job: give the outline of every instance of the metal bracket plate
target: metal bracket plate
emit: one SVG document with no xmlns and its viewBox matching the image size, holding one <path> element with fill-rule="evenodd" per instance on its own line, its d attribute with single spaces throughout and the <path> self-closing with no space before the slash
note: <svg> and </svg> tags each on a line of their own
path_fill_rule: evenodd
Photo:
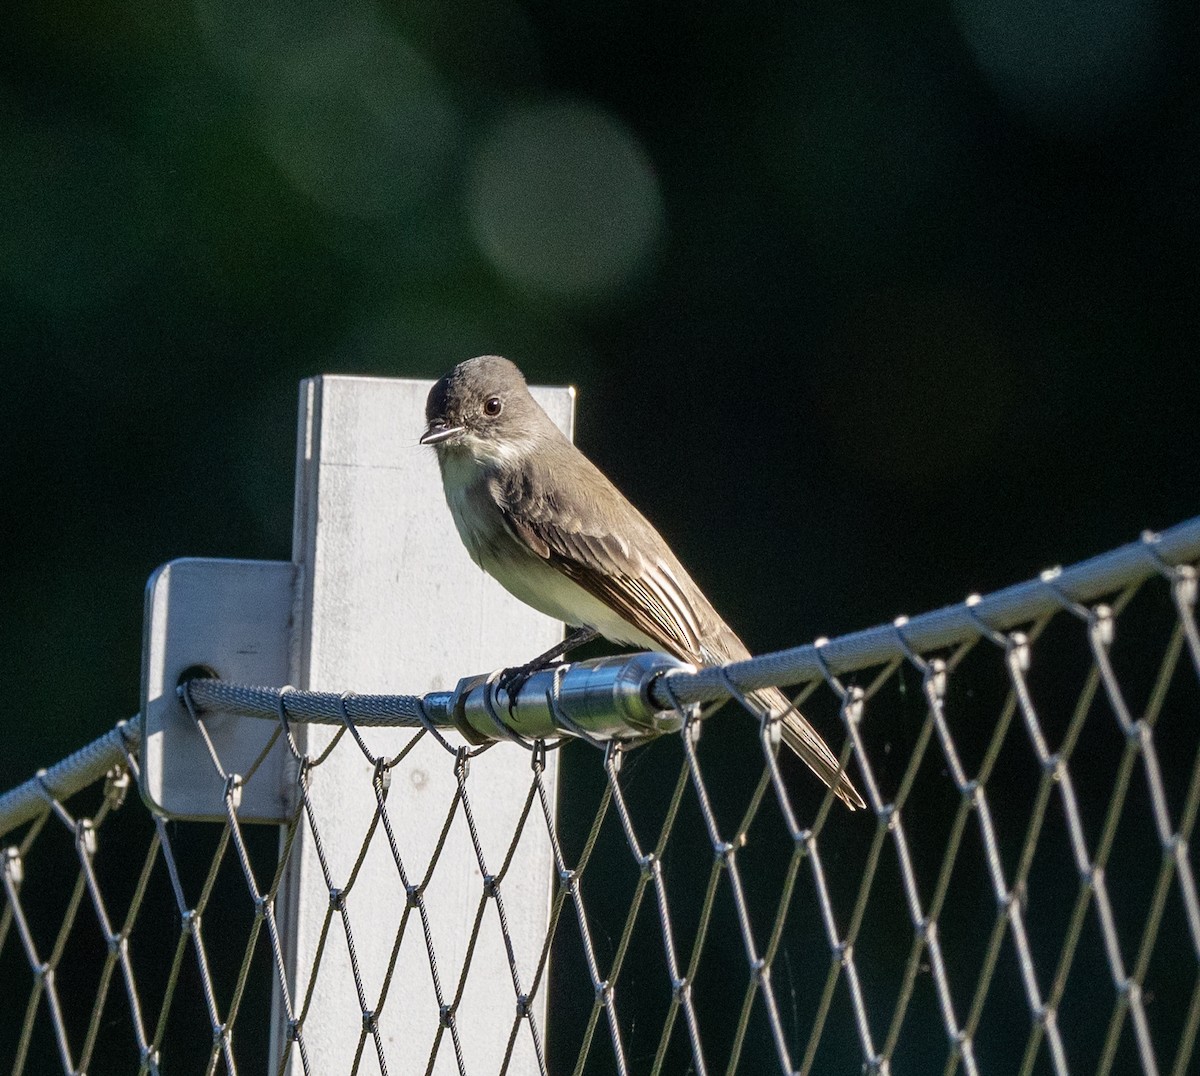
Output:
<svg viewBox="0 0 1200 1076">
<path fill-rule="evenodd" d="M 148 580 L 145 603 L 141 714 L 143 727 L 141 793 L 151 809 L 175 819 L 224 820 L 224 785 L 203 740 L 176 692 L 183 671 L 201 666 L 223 679 L 237 683 L 279 685 L 289 682 L 294 597 L 299 569 L 289 562 L 183 558 L 160 566 Z M 282 823 L 292 815 L 296 765 L 280 737 L 242 789 L 238 818 L 242 822 Z M 213 713 L 203 719 L 225 772 L 245 774 L 258 758 L 278 724 Z"/>
</svg>

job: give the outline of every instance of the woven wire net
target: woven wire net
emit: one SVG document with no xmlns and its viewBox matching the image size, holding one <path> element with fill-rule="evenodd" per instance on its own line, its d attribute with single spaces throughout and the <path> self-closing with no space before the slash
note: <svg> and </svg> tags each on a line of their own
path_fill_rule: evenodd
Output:
<svg viewBox="0 0 1200 1076">
<path fill-rule="evenodd" d="M 1192 1072 L 1200 1013 L 1200 915 L 1190 841 L 1200 802 L 1200 656 L 1194 569 L 1164 567 L 1161 575 L 1085 608 L 1062 596 L 1057 611 L 1002 635 L 986 627 L 949 652 L 915 653 L 897 623 L 898 657 L 881 666 L 825 675 L 795 689 L 799 706 L 842 752 L 869 810 L 850 814 L 777 746 L 771 727 L 749 717 L 738 700 L 686 714 L 684 732 L 641 745 L 572 743 L 562 753 L 555 807 L 543 744 L 526 755 L 524 807 L 497 844 L 471 779 L 477 753 L 424 729 L 385 755 L 352 721 L 307 755 L 284 716 L 279 731 L 297 756 L 296 814 L 282 830 L 239 822 L 239 789 L 254 773 L 226 779 L 225 823 L 178 823 L 151 816 L 126 791 L 139 763 L 132 749 L 102 782 L 63 802 L 47 791 L 43 814 L 7 839 L 0 937 L 0 978 L 5 996 L 0 1061 L 14 1072 L 155 1072 L 314 1071 L 309 1057 L 322 1034 L 350 1037 L 350 1072 L 738 1073 L 793 1072 Z M 303 842 L 315 853 L 327 912 L 300 978 L 289 975 L 277 896 L 289 859 Z M 417 855 L 388 805 L 390 782 L 412 752 L 433 750 L 447 778 L 433 843 Z M 328 848 L 336 820 L 321 816 L 311 793 L 338 752 L 361 752 L 374 806 L 350 848 Z M 512 992 L 489 1003 L 509 1015 L 495 1056 L 471 1057 L 462 1040 L 472 973 L 490 947 L 508 966 Z M 548 929 L 531 940 L 507 897 L 524 843 L 537 839 L 552 846 Z M 416 1001 L 400 970 L 413 959 L 428 970 L 419 1049 L 387 1033 L 388 1021 Z M 330 1030 L 312 1002 L 340 960 L 361 1023 Z M 435 885 L 454 848 L 465 849 L 480 883 L 469 907 L 445 907 Z M 385 910 L 356 900 L 369 856 L 394 875 L 395 905 Z M 272 989 L 282 1046 L 270 1052 Z"/>
</svg>

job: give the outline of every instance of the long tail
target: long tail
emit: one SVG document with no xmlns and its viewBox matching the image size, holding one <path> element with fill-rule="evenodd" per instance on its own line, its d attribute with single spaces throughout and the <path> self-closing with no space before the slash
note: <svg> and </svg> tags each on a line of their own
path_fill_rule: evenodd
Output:
<svg viewBox="0 0 1200 1076">
<path fill-rule="evenodd" d="M 789 709 L 790 701 L 778 688 L 766 688 L 752 693 L 749 697 L 754 701 L 768 708 L 772 714 L 787 712 L 781 723 L 782 740 L 851 810 L 864 808 L 866 804 L 845 771 L 839 772 L 839 761 L 812 725 L 796 709 Z"/>
<path fill-rule="evenodd" d="M 839 761 L 812 725 L 792 707 L 786 695 L 775 686 L 750 692 L 748 698 L 774 715 L 782 714 L 781 729 L 783 742 L 852 810 L 866 808 L 865 802 L 846 773 L 839 768 Z M 717 624 L 707 632 L 700 654 L 702 664 L 721 664 L 745 660 L 751 656 L 745 645 L 711 608 L 702 594 L 695 588 L 694 601 L 704 603 Z M 681 653 L 682 660 L 695 660 Z"/>
</svg>

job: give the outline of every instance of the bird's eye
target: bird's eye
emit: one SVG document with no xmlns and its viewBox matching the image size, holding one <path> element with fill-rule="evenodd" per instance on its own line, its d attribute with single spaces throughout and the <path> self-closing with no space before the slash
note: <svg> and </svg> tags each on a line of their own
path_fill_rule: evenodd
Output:
<svg viewBox="0 0 1200 1076">
<path fill-rule="evenodd" d="M 502 402 L 499 397 L 494 396 L 487 399 L 483 406 L 483 410 L 486 415 L 490 417 L 498 416 L 502 410 Z"/>
</svg>

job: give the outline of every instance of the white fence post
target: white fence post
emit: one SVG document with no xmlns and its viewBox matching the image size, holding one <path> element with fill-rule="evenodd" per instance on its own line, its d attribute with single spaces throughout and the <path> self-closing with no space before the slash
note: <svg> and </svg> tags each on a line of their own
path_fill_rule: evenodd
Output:
<svg viewBox="0 0 1200 1076">
<path fill-rule="evenodd" d="M 299 565 L 292 684 L 312 690 L 413 693 L 452 688 L 461 676 L 523 662 L 561 639 L 562 627 L 514 600 L 470 561 L 453 527 L 432 453 L 418 446 L 429 382 L 324 375 L 301 385 L 293 560 Z M 341 918 L 334 913 L 314 984 L 309 977 L 331 901 L 307 822 L 302 821 L 277 904 L 284 940 L 290 997 L 298 1012 L 312 990 L 303 1032 L 312 1074 L 349 1073 L 363 1024 Z M 512 981 L 494 906 L 488 905 L 456 1018 L 468 1073 L 497 1071 L 516 1012 Z M 392 771 L 387 803 L 410 880 L 423 878 L 456 788 L 453 757 L 428 736 Z M 335 887 L 344 886 L 363 845 L 376 806 L 370 765 L 348 736 L 312 774 L 310 795 Z M 412 913 L 379 1023 L 390 1072 L 425 1072 L 440 1017 L 421 922 Z M 460 810 L 425 896 L 440 980 L 448 1002 L 456 989 L 484 882 Z M 405 907 L 406 895 L 381 828 L 376 831 L 347 902 L 368 1008 L 374 1007 Z M 528 990 L 545 935 L 554 869 L 546 827 L 531 819 L 502 888 L 517 962 Z M 517 745 L 503 744 L 471 761 L 470 789 L 489 871 L 499 869 L 530 785 L 530 756 Z M 570 389 L 534 392 L 569 435 L 574 412 Z M 394 755 L 413 735 L 412 731 L 371 729 L 364 736 L 375 755 Z M 301 750 L 316 756 L 334 733 L 328 727 L 295 726 Z M 538 1070 L 532 1044 L 523 1029 L 509 1071 L 520 1075 Z M 276 987 L 271 1072 L 276 1070 L 286 1031 Z M 447 1033 L 432 1072 L 459 1071 Z M 373 1047 L 368 1040 L 358 1072 L 378 1072 Z M 539 1027 L 545 1028 L 545 984 L 535 1006 Z M 545 778 L 555 789 L 555 755 L 550 753 Z M 290 1072 L 300 1072 L 299 1056 L 292 1050 Z"/>
</svg>

